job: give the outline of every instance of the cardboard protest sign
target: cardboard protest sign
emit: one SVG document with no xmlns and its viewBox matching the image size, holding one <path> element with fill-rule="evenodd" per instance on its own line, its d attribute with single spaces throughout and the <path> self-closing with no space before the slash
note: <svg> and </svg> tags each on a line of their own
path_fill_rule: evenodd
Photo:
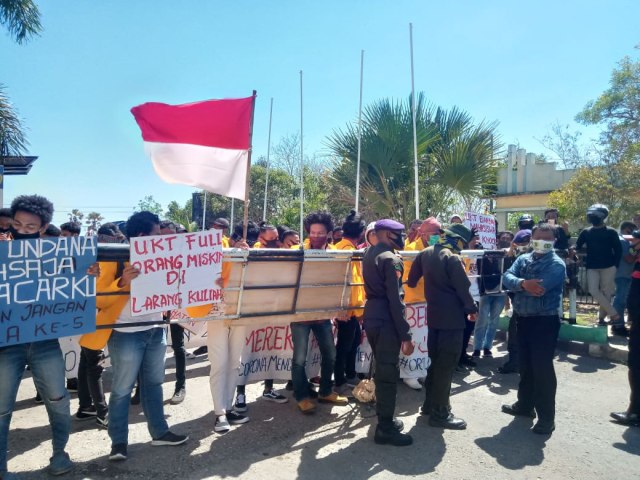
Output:
<svg viewBox="0 0 640 480">
<path fill-rule="evenodd" d="M 97 249 L 94 237 L 62 237 L 0 242 L 0 346 L 12 345 L 81 334 L 95 330 L 96 307 L 95 294 L 95 277 L 87 274 L 87 269 L 96 262 Z"/>
<path fill-rule="evenodd" d="M 464 225 L 470 228 L 475 228 L 478 233 L 480 240 L 480 242 L 485 250 L 495 250 L 497 247 L 495 218 L 491 215 L 482 214 L 470 212 L 465 212 L 465 216 Z"/>
<path fill-rule="evenodd" d="M 220 276 L 222 261 L 222 236 L 220 230 L 210 230 L 201 232 L 159 236 L 137 237 L 131 239 L 130 264 L 140 269 L 141 273 L 131 284 L 131 315 L 136 316 L 193 306 L 220 302 L 222 292 L 215 282 Z"/>
</svg>

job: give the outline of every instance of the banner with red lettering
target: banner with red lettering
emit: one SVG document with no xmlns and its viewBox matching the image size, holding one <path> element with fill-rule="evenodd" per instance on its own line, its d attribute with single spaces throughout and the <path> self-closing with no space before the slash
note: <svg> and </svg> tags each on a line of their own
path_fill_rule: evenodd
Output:
<svg viewBox="0 0 640 480">
<path fill-rule="evenodd" d="M 222 261 L 222 236 L 220 230 L 209 230 L 195 233 L 137 237 L 131 239 L 131 250 L 130 264 L 140 269 L 140 275 L 131 282 L 131 315 L 135 316 L 199 305 L 218 303 L 221 299 L 221 290 L 215 281 L 220 277 Z"/>
<path fill-rule="evenodd" d="M 497 247 L 495 218 L 491 215 L 482 214 L 470 212 L 465 212 L 465 216 L 464 225 L 470 228 L 475 228 L 479 236 L 480 242 L 484 250 L 495 250 Z"/>
</svg>

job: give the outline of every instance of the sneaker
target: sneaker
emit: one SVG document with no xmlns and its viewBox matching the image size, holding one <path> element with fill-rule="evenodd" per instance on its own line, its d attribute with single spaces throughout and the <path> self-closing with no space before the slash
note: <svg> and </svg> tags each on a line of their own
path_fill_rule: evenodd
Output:
<svg viewBox="0 0 640 480">
<path fill-rule="evenodd" d="M 171 404 L 175 405 L 179 404 L 183 402 L 186 396 L 186 391 L 183 387 L 183 389 L 177 390 L 174 394 L 170 401 Z"/>
<path fill-rule="evenodd" d="M 109 458 L 110 461 L 123 461 L 127 459 L 127 444 L 117 444 L 112 446 Z"/>
<path fill-rule="evenodd" d="M 229 423 L 229 424 L 233 425 L 237 425 L 246 423 L 250 420 L 248 416 L 242 415 L 233 411 L 229 412 L 227 412 L 226 416 Z"/>
<path fill-rule="evenodd" d="M 50 459 L 50 463 L 48 471 L 51 475 L 58 476 L 67 473 L 72 470 L 74 465 L 69 456 L 66 452 L 61 452 L 53 455 Z"/>
<path fill-rule="evenodd" d="M 320 376 L 315 376 L 309 380 L 310 383 L 317 387 L 321 386 L 320 385 L 321 380 Z"/>
<path fill-rule="evenodd" d="M 80 408 L 75 415 L 75 418 L 79 420 L 86 420 L 96 418 L 97 414 L 96 408 L 92 405 L 91 407 L 85 408 Z"/>
<path fill-rule="evenodd" d="M 354 388 L 360 383 L 360 379 L 356 376 L 350 378 L 346 378 L 346 383 L 349 387 Z"/>
<path fill-rule="evenodd" d="M 97 423 L 99 427 L 108 428 L 108 415 L 104 415 L 106 416 L 97 416 L 96 419 L 96 423 Z"/>
<path fill-rule="evenodd" d="M 208 354 L 208 347 L 206 346 L 202 346 L 193 351 L 193 355 L 197 356 L 206 354 L 207 352 Z"/>
<path fill-rule="evenodd" d="M 491 349 L 489 349 L 485 348 L 484 350 L 483 348 L 483 356 L 486 357 L 492 357 L 492 353 Z"/>
<path fill-rule="evenodd" d="M 216 421 L 214 427 L 214 431 L 220 433 L 225 433 L 229 431 L 230 429 L 230 425 L 227 419 L 226 415 L 219 415 L 216 419 Z"/>
<path fill-rule="evenodd" d="M 77 393 L 78 389 L 78 382 L 77 378 L 73 378 L 71 379 L 67 379 L 66 384 L 66 389 L 71 393 Z"/>
<path fill-rule="evenodd" d="M 285 389 L 288 391 L 293 391 L 293 383 L 290 379 L 286 384 Z"/>
<path fill-rule="evenodd" d="M 276 391 L 276 390 L 272 389 L 271 390 L 263 392 L 262 397 L 265 401 L 266 400 L 281 404 L 286 403 L 288 402 L 288 398 L 280 394 Z"/>
<path fill-rule="evenodd" d="M 245 412 L 247 411 L 246 398 L 245 394 L 237 394 L 236 399 L 236 401 L 233 408 L 237 412 Z"/>
<path fill-rule="evenodd" d="M 182 435 L 176 434 L 170 431 L 169 431 L 161 437 L 157 439 L 153 439 L 151 443 L 152 446 L 175 446 L 180 445 L 186 442 L 190 438 L 186 435 Z"/>
<path fill-rule="evenodd" d="M 306 398 L 298 402 L 298 407 L 301 412 L 305 414 L 309 414 L 315 412 L 316 408 L 316 404 L 310 399 Z"/>
<path fill-rule="evenodd" d="M 472 357 L 466 354 L 461 357 L 459 364 L 469 367 L 476 367 L 477 363 L 473 360 L 472 361 Z"/>
<path fill-rule="evenodd" d="M 422 389 L 422 385 L 420 383 L 417 378 L 406 378 L 402 381 L 410 388 L 416 390 L 420 390 Z"/>
<path fill-rule="evenodd" d="M 330 403 L 338 405 L 346 405 L 350 402 L 347 397 L 342 396 L 335 392 L 332 392 L 327 395 L 318 397 L 318 401 L 321 403 Z"/>
<path fill-rule="evenodd" d="M 346 383 L 340 386 L 336 386 L 335 385 L 334 390 L 338 395 L 346 397 L 353 397 L 353 394 L 351 386 L 350 388 Z"/>
<path fill-rule="evenodd" d="M 34 400 L 36 404 L 43 404 L 44 402 L 39 392 L 38 391 Z"/>
<path fill-rule="evenodd" d="M 186 359 L 192 360 L 198 357 L 191 352 L 186 352 L 186 356 L 185 354 Z"/>
<path fill-rule="evenodd" d="M 474 350 L 472 356 L 473 357 L 479 358 L 480 356 L 480 350 Z"/>
</svg>

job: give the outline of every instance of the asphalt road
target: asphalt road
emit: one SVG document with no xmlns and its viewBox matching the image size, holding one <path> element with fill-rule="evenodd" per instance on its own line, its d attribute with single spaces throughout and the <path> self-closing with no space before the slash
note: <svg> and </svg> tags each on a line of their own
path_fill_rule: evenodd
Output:
<svg viewBox="0 0 640 480">
<path fill-rule="evenodd" d="M 400 383 L 397 412 L 414 438 L 414 445 L 401 448 L 373 444 L 374 409 L 356 404 L 340 407 L 321 405 L 314 416 L 302 416 L 291 401 L 283 406 L 256 399 L 262 388 L 256 384 L 247 386 L 251 423 L 234 427 L 224 436 L 213 432 L 214 419 L 208 384 L 208 362 L 203 358 L 188 361 L 188 394 L 184 403 L 177 406 L 166 404 L 165 413 L 174 431 L 191 435 L 188 444 L 176 447 L 152 447 L 141 407 L 132 407 L 130 415 L 129 460 L 114 464 L 106 459 L 111 445 L 106 431 L 98 429 L 92 421 L 82 423 L 75 420 L 68 450 L 76 465 L 74 472 L 63 477 L 67 479 L 199 479 L 220 478 L 327 479 L 342 478 L 351 479 L 431 476 L 447 479 L 627 479 L 640 477 L 640 428 L 626 428 L 609 421 L 609 412 L 626 408 L 628 397 L 627 368 L 601 359 L 573 356 L 560 352 L 557 358 L 558 387 L 556 429 L 551 437 L 535 435 L 530 430 L 532 420 L 511 417 L 500 412 L 500 404 L 515 401 L 517 375 L 503 376 L 495 372 L 503 359 L 480 359 L 478 368 L 467 376 L 457 375 L 454 380 L 452 404 L 454 412 L 469 423 L 466 431 L 445 431 L 430 427 L 418 413 L 425 392 L 412 391 Z M 46 478 L 45 468 L 51 453 L 50 432 L 44 407 L 33 402 L 35 391 L 27 371 L 21 387 L 10 433 L 9 469 L 27 479 Z M 164 392 L 167 400 L 173 392 L 173 360 L 169 358 Z M 77 410 L 77 400 L 74 395 L 71 411 Z"/>
</svg>

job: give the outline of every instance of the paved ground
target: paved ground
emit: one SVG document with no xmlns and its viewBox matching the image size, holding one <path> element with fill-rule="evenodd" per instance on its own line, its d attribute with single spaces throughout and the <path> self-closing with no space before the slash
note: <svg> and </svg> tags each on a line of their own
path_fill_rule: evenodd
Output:
<svg viewBox="0 0 640 480">
<path fill-rule="evenodd" d="M 247 387 L 251 422 L 234 428 L 226 435 L 215 434 L 207 377 L 208 363 L 204 360 L 189 361 L 188 397 L 181 406 L 166 405 L 165 413 L 175 432 L 188 432 L 192 438 L 186 445 L 178 447 L 151 447 L 141 408 L 131 408 L 129 460 L 115 464 L 107 461 L 110 444 L 106 431 L 94 428 L 94 424 L 75 422 L 68 450 L 77 465 L 75 472 L 64 477 L 71 479 L 168 479 L 251 478 L 356 479 L 430 475 L 446 479 L 557 479 L 638 478 L 640 470 L 640 429 L 623 427 L 609 422 L 609 411 L 626 408 L 628 392 L 626 367 L 600 359 L 560 353 L 556 363 L 559 380 L 557 430 L 551 437 L 538 436 L 529 431 L 532 421 L 500 414 L 500 403 L 514 401 L 517 375 L 502 376 L 494 372 L 502 359 L 481 359 L 479 369 L 468 375 L 455 377 L 452 405 L 455 413 L 466 419 L 469 425 L 466 431 L 445 431 L 429 427 L 425 419 L 416 414 L 424 396 L 400 384 L 398 413 L 414 437 L 414 446 L 404 448 L 381 447 L 371 441 L 374 410 L 354 404 L 343 407 L 321 406 L 314 416 L 306 417 L 297 412 L 293 403 L 278 405 L 255 399 L 260 389 L 257 384 Z M 50 435 L 44 407 L 33 404 L 34 390 L 31 380 L 26 378 L 21 388 L 10 436 L 9 468 L 26 479 L 47 478 L 44 470 L 50 455 Z M 172 394 L 173 362 L 168 359 L 165 398 Z M 71 409 L 78 408 L 75 397 Z"/>
</svg>

